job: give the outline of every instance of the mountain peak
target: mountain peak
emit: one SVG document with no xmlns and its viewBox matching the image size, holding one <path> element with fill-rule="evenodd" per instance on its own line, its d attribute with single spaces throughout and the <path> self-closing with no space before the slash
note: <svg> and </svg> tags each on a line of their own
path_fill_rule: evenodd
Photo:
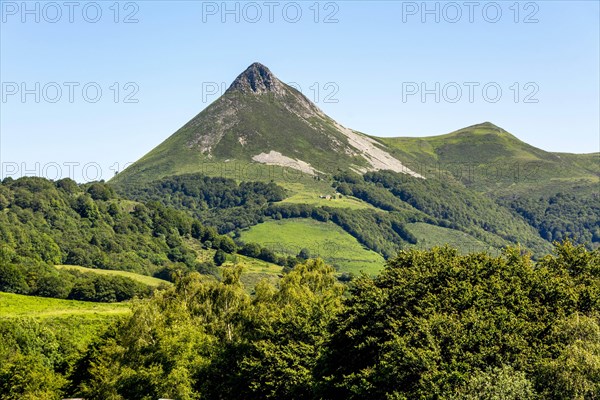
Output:
<svg viewBox="0 0 600 400">
<path fill-rule="evenodd" d="M 484 122 L 479 124 L 478 125 L 483 128 L 487 128 L 491 129 L 504 131 L 504 129 L 498 126 L 491 122 L 487 121 Z"/>
<path fill-rule="evenodd" d="M 195 171 L 205 162 L 226 163 L 236 169 L 237 163 L 261 164 L 297 170 L 310 175 L 333 173 L 339 169 L 350 170 L 361 173 L 378 170 L 391 170 L 418 177 L 422 176 L 409 169 L 386 150 L 386 146 L 368 136 L 344 127 L 325 114 L 300 91 L 282 82 L 265 66 L 259 63 L 253 63 L 237 76 L 227 91 L 146 156 L 119 178 L 137 173 L 142 169 L 153 169 L 153 177 L 177 174 L 185 169 Z"/>
<path fill-rule="evenodd" d="M 474 129 L 472 128 L 486 129 L 504 131 L 502 128 L 488 121 L 484 121 L 486 122 L 479 123 L 468 127 L 463 129 Z"/>
<path fill-rule="evenodd" d="M 259 94 L 273 92 L 277 93 L 284 90 L 282 82 L 265 66 L 260 63 L 256 62 L 252 64 L 233 81 L 228 90 L 229 91 L 240 91 L 246 93 L 252 93 Z"/>
</svg>

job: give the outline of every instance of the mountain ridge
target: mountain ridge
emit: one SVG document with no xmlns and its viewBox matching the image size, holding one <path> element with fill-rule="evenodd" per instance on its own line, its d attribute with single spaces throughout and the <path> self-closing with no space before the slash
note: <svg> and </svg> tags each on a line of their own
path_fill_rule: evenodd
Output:
<svg viewBox="0 0 600 400">
<path fill-rule="evenodd" d="M 300 92 L 282 82 L 263 64 L 255 61 L 237 76 L 222 96 L 205 108 L 142 158 L 113 178 L 111 183 L 120 184 L 134 181 L 145 182 L 172 175 L 228 169 L 236 163 L 257 171 L 255 175 L 274 179 L 267 172 L 270 166 L 282 169 L 274 180 L 285 181 L 282 177 L 300 173 L 308 178 L 325 178 L 342 169 L 360 173 L 387 169 L 420 178 L 427 178 L 427 169 L 411 167 L 415 165 L 441 163 L 490 163 L 539 162 L 549 177 L 580 176 L 589 180 L 598 174 L 600 167 L 589 166 L 589 159 L 578 155 L 560 155 L 531 146 L 505 130 L 487 121 L 441 135 L 422 137 L 375 137 L 345 127 L 327 115 Z"/>
<path fill-rule="evenodd" d="M 226 92 L 232 92 L 237 91 L 244 92 L 263 93 L 272 92 L 278 94 L 283 94 L 284 92 L 283 83 L 264 65 L 258 62 L 255 62 L 247 67 L 246 70 L 239 74 L 229 87 Z"/>
</svg>

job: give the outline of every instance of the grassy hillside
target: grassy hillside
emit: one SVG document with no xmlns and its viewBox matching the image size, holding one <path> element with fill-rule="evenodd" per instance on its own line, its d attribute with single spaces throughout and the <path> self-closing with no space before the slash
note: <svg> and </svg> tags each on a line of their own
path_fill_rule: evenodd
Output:
<svg viewBox="0 0 600 400">
<path fill-rule="evenodd" d="M 584 170 L 586 170 L 595 175 L 600 177 L 600 153 L 596 152 L 597 153 L 583 154 L 561 153 L 553 153 L 558 157 L 579 167 Z"/>
<path fill-rule="evenodd" d="M 39 297 L 0 292 L 0 317 L 5 318 L 32 317 L 41 318 L 69 318 L 73 316 L 80 316 L 93 319 L 125 314 L 130 311 L 130 305 L 127 303 L 107 303 L 89 302 Z"/>
<path fill-rule="evenodd" d="M 53 332 L 68 332 L 69 341 L 75 344 L 80 350 L 84 348 L 113 322 L 120 318 L 130 314 L 131 305 L 127 303 L 103 303 L 49 298 L 0 292 L 0 323 L 15 324 L 22 326 L 28 325 L 25 321 L 32 319 L 41 323 Z"/>
<path fill-rule="evenodd" d="M 257 155 L 275 151 L 292 160 L 305 160 L 314 170 L 329 173 L 341 168 L 345 169 L 352 165 L 363 167 L 367 165 L 366 159 L 341 150 L 348 145 L 348 139 L 340 133 L 334 122 L 311 105 L 305 104 L 302 95 L 290 87 L 286 87 L 286 94 L 275 100 L 269 95 L 258 96 L 227 92 L 154 149 L 112 179 L 112 183 L 118 185 L 152 181 L 166 176 L 190 173 L 201 173 L 211 176 L 221 176 L 241 180 L 304 182 L 309 186 L 313 180 L 312 173 L 302 172 L 294 168 L 256 163 L 252 158 Z M 211 142 L 210 149 L 205 151 L 205 141 Z"/>
<path fill-rule="evenodd" d="M 405 226 L 412 234 L 416 236 L 418 240 L 418 244 L 411 247 L 422 249 L 429 249 L 436 246 L 441 246 L 448 245 L 459 250 L 462 254 L 485 251 L 490 252 L 493 256 L 498 252 L 497 248 L 492 247 L 468 234 L 457 230 L 442 227 L 425 223 L 410 223 Z"/>
<path fill-rule="evenodd" d="M 416 171 L 430 178 L 439 179 L 455 179 L 475 188 L 486 191 L 504 187 L 523 186 L 540 190 L 546 187 L 552 188 L 557 182 L 574 182 L 582 180 L 591 183 L 598 182 L 599 160 L 599 153 L 581 155 L 547 152 L 530 145 L 491 123 L 487 122 L 471 126 L 445 135 L 426 137 L 377 138 L 378 140 L 391 148 L 394 155 L 407 162 Z"/>
<path fill-rule="evenodd" d="M 339 272 L 347 272 L 358 273 L 362 271 L 369 274 L 377 273 L 383 267 L 384 259 L 378 254 L 365 248 L 353 237 L 336 225 L 330 222 L 325 223 L 307 219 L 287 219 L 289 220 L 275 221 L 271 220 L 257 225 L 241 232 L 241 240 L 259 243 L 280 254 L 297 255 L 304 248 L 308 249 L 312 257 L 321 257 L 327 262 L 339 267 Z"/>
<path fill-rule="evenodd" d="M 85 273 L 91 273 L 95 274 L 106 275 L 121 276 L 129 278 L 133 280 L 153 287 L 157 287 L 161 285 L 171 285 L 171 282 L 149 276 L 126 271 L 112 270 L 107 270 L 95 268 L 89 268 L 80 266 L 72 265 L 56 265 L 55 267 L 58 269 L 74 270 Z"/>
</svg>

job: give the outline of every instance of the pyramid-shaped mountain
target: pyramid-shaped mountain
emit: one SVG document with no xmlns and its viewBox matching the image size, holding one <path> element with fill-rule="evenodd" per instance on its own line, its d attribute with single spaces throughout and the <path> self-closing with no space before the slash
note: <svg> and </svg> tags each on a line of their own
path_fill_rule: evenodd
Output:
<svg viewBox="0 0 600 400">
<path fill-rule="evenodd" d="M 196 172 L 211 173 L 208 169 L 223 168 L 241 168 L 245 165 L 277 166 L 316 176 L 341 170 L 352 170 L 358 172 L 386 169 L 418 176 L 387 150 L 385 145 L 368 136 L 344 127 L 325 114 L 300 92 L 282 82 L 265 66 L 255 62 L 238 76 L 223 95 L 207 107 L 162 143 L 116 177 L 113 182 L 147 181 L 165 176 Z M 220 163 L 225 166 L 216 167 Z"/>
</svg>

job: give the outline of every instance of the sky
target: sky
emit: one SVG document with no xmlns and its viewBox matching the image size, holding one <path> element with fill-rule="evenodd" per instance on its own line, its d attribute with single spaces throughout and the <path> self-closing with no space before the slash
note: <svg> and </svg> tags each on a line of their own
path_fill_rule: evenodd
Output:
<svg viewBox="0 0 600 400">
<path fill-rule="evenodd" d="M 255 2 L 167 1 L 56 1 L 0 1 L 0 6 L 0 81 L 2 85 L 0 104 L 0 176 L 40 175 L 52 179 L 68 176 L 80 182 L 108 178 L 151 150 L 218 97 L 244 68 L 256 61 L 265 65 L 281 80 L 296 87 L 342 125 L 374 136 L 427 136 L 443 134 L 488 120 L 528 143 L 548 151 L 583 153 L 600 151 L 599 1 L 483 1 L 433 2 L 391 1 L 259 1 Z"/>
</svg>

